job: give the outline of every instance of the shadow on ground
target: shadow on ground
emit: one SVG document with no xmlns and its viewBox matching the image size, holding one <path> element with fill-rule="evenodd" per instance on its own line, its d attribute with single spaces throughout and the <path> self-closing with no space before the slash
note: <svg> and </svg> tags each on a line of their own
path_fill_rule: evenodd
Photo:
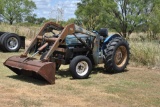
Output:
<svg viewBox="0 0 160 107">
<path fill-rule="evenodd" d="M 123 72 L 116 72 L 110 73 L 112 72 L 107 72 L 104 67 L 96 67 L 92 70 L 92 74 L 96 74 L 100 73 L 112 75 L 122 73 L 124 73 L 128 71 L 126 68 Z"/>
<path fill-rule="evenodd" d="M 45 80 L 42 78 L 37 78 L 39 79 L 35 78 L 21 75 L 20 76 L 18 75 L 13 75 L 11 76 L 7 76 L 7 77 L 18 80 L 24 82 L 33 83 L 31 84 L 40 85 L 49 85 L 49 83 Z"/>
<path fill-rule="evenodd" d="M 56 70 L 56 75 L 61 76 L 59 77 L 63 78 L 71 77 L 71 72 L 70 74 L 69 69 L 61 69 L 57 71 Z"/>
<path fill-rule="evenodd" d="M 10 78 L 18 80 L 25 82 L 26 82 L 38 85 L 49 85 L 49 84 L 46 80 L 41 77 L 37 77 L 35 78 L 22 75 L 18 76 L 20 75 L 15 75 L 11 76 L 7 76 Z M 58 79 L 61 79 L 70 77 L 70 80 L 74 80 L 73 79 L 70 72 L 69 73 L 69 69 L 61 69 L 57 71 L 56 70 L 56 75 L 55 82 L 57 78 Z M 111 75 L 120 73 L 124 73 L 128 71 L 128 70 L 123 71 L 125 72 L 112 73 L 108 73 L 104 71 L 106 70 L 102 67 L 97 67 L 93 68 L 91 75 L 95 75 L 99 73 L 103 73 L 104 75 L 107 74 Z"/>
</svg>

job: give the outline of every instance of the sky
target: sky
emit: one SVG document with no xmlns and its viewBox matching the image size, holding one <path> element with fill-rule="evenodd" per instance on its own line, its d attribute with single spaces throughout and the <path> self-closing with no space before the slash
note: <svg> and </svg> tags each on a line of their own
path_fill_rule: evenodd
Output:
<svg viewBox="0 0 160 107">
<path fill-rule="evenodd" d="M 44 17 L 48 19 L 49 18 L 56 18 L 54 19 L 58 18 L 59 14 L 61 16 L 60 12 L 61 12 L 62 9 L 63 17 L 62 15 L 61 20 L 67 20 L 71 18 L 75 18 L 75 17 L 74 13 L 77 8 L 76 4 L 81 0 L 31 0 L 34 1 L 37 7 L 37 9 L 33 12 L 37 14 L 37 17 Z"/>
</svg>

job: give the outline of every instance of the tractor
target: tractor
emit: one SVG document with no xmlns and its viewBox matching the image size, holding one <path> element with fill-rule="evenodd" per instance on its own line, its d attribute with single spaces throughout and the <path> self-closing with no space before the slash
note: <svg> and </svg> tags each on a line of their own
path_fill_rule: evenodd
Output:
<svg viewBox="0 0 160 107">
<path fill-rule="evenodd" d="M 122 37 L 118 34 L 108 35 L 108 30 L 105 28 L 100 29 L 99 31 L 95 31 L 91 32 L 75 24 L 70 24 L 64 27 L 60 25 L 53 22 L 48 22 L 43 26 L 38 34 L 34 38 L 31 42 L 29 46 L 24 52 L 24 53 L 18 56 L 13 56 L 7 59 L 4 63 L 5 67 L 6 66 L 14 72 L 19 75 L 26 75 L 33 76 L 38 75 L 40 76 L 53 85 L 55 82 L 55 74 L 56 70 L 58 70 L 61 65 L 69 65 L 69 70 L 71 74 L 74 79 L 84 79 L 88 78 L 91 73 L 93 67 L 99 64 L 104 64 L 104 71 L 110 73 L 115 73 L 124 71 L 124 70 L 128 64 L 130 51 L 129 45 L 127 41 Z M 33 57 L 37 54 L 40 54 L 40 58 Z M 34 54 L 27 55 L 32 52 Z"/>
</svg>

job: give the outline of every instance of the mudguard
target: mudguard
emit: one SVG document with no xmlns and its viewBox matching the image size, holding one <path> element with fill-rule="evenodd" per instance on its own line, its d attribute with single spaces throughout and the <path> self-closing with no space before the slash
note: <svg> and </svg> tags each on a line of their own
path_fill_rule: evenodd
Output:
<svg viewBox="0 0 160 107">
<path fill-rule="evenodd" d="M 122 37 L 118 34 L 114 34 L 109 36 L 104 40 L 102 47 L 102 51 L 103 50 L 106 48 L 106 44 L 108 44 L 112 39 L 118 37 Z"/>
</svg>

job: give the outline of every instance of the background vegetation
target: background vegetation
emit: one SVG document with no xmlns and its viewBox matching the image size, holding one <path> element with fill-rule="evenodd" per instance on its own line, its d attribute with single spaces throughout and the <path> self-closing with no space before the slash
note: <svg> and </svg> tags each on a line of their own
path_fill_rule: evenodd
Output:
<svg viewBox="0 0 160 107">
<path fill-rule="evenodd" d="M 43 17 L 37 17 L 36 13 L 32 12 L 37 8 L 34 2 L 30 0 L 0 0 L 0 31 L 12 32 L 16 33 L 20 35 L 26 36 L 27 39 L 32 39 L 38 32 L 43 23 L 49 21 L 53 21 L 58 23 L 64 26 L 71 23 L 75 23 L 89 30 L 98 30 L 105 27 L 109 29 L 110 32 L 118 33 L 128 40 L 130 42 L 131 52 L 131 61 L 135 62 L 139 64 L 150 66 L 159 66 L 160 60 L 160 50 L 159 52 L 160 44 L 160 6 L 160 0 L 81 0 L 77 5 L 77 9 L 75 13 L 76 18 L 71 18 L 66 21 L 62 20 L 51 19 L 47 19 Z"/>
</svg>

